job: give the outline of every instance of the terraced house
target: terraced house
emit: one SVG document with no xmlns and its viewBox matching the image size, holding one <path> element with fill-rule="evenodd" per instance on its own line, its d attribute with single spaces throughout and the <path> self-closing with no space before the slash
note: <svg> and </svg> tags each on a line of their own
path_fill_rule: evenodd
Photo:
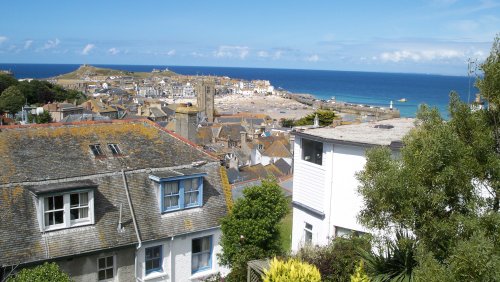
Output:
<svg viewBox="0 0 500 282">
<path fill-rule="evenodd" d="M 221 233 L 218 221 L 227 213 L 230 196 L 224 171 L 218 160 L 176 135 L 160 128 L 153 123 L 145 120 L 102 121 L 26 126 L 0 126 L 0 262 L 4 277 L 13 271 L 53 260 L 76 281 L 196 281 L 215 273 L 228 271 L 218 264 L 216 256 L 221 250 L 219 243 Z"/>
</svg>

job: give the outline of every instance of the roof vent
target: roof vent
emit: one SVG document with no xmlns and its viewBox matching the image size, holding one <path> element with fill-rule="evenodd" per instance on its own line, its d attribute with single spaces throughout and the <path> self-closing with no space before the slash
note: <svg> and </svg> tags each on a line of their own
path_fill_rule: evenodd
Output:
<svg viewBox="0 0 500 282">
<path fill-rule="evenodd" d="M 381 124 L 373 126 L 376 128 L 387 129 L 391 129 L 395 127 L 393 125 L 385 124 Z"/>
</svg>

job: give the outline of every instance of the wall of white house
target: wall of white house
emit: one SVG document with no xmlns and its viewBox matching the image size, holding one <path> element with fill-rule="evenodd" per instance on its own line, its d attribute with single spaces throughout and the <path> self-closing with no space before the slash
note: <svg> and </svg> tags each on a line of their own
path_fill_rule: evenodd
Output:
<svg viewBox="0 0 500 282">
<path fill-rule="evenodd" d="M 363 206 L 362 197 L 357 193 L 358 181 L 355 174 L 363 169 L 366 162 L 365 155 L 366 148 L 362 146 L 341 145 L 323 142 L 322 166 L 302 160 L 301 137 L 297 136 L 295 140 L 293 201 L 324 214 L 324 219 L 302 208 L 294 207 L 293 212 L 292 243 L 292 250 L 296 251 L 303 243 L 305 222 L 313 225 L 313 245 L 326 245 L 335 234 L 335 227 L 367 232 L 357 221 L 357 216 Z"/>
<path fill-rule="evenodd" d="M 328 229 L 327 219 L 325 218 L 322 219 L 295 206 L 293 209 L 292 240 L 292 251 L 296 251 L 300 249 L 304 245 L 305 241 L 305 227 L 306 223 L 312 225 L 312 240 L 311 244 L 316 245 L 326 245 L 329 241 L 327 237 Z"/>
<path fill-rule="evenodd" d="M 331 225 L 358 231 L 368 232 L 357 220 L 357 216 L 361 210 L 363 205 L 363 200 L 362 196 L 358 194 L 357 190 L 360 182 L 356 179 L 356 173 L 363 170 L 366 160 L 365 154 L 366 148 L 361 146 L 333 145 L 333 160 L 331 168 L 332 172 L 332 183 L 333 193 L 332 198 Z"/>
<path fill-rule="evenodd" d="M 322 212 L 324 212 L 325 182 L 325 167 L 306 161 L 302 160 L 301 138 L 297 136 L 295 140 L 294 167 L 293 190 L 293 195 L 292 200 Z M 325 158 L 325 148 L 323 148 L 323 161 Z"/>
<path fill-rule="evenodd" d="M 136 251 L 137 268 L 136 272 L 139 279 L 146 281 L 200 281 L 209 276 L 218 272 L 225 275 L 230 271 L 228 269 L 220 265 L 216 255 L 222 252 L 220 242 L 221 230 L 218 228 L 205 231 L 187 234 L 153 242 L 144 243 L 140 249 Z M 192 240 L 196 238 L 205 237 L 206 236 L 212 236 L 211 268 L 194 274 L 192 274 L 191 267 L 191 256 Z M 145 248 L 158 246 L 162 245 L 162 271 L 146 274 L 145 269 Z"/>
<path fill-rule="evenodd" d="M 93 281 L 98 281 L 98 259 L 113 256 L 113 279 L 107 280 L 105 281 L 134 281 L 135 278 L 134 273 L 134 255 L 135 247 L 130 247 L 106 251 L 107 252 L 96 253 L 83 256 L 75 256 L 68 259 L 57 260 L 56 263 L 58 264 L 62 271 L 69 274 L 72 280 L 76 282 Z"/>
</svg>

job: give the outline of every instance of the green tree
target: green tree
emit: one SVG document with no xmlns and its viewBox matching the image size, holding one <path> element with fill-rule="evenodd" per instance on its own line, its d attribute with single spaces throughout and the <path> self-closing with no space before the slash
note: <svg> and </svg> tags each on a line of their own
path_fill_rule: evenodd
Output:
<svg viewBox="0 0 500 282">
<path fill-rule="evenodd" d="M 273 258 L 270 263 L 269 269 L 265 271 L 263 278 L 263 282 L 287 282 L 291 281 L 312 282 L 321 282 L 321 277 L 320 273 L 317 268 L 313 265 L 306 263 L 300 261 L 295 259 L 288 259 L 287 261 L 283 261 Z"/>
<path fill-rule="evenodd" d="M 231 272 L 228 276 L 228 281 L 246 281 L 246 276 L 247 262 L 251 260 L 265 258 L 282 255 L 284 253 L 281 242 L 279 228 L 279 224 L 281 220 L 288 212 L 288 202 L 279 186 L 275 181 L 269 180 L 264 180 L 261 186 L 255 186 L 247 188 L 243 191 L 243 197 L 236 201 L 231 211 L 226 217 L 222 219 L 221 226 L 222 231 L 221 244 L 223 252 L 219 257 L 221 264 L 231 267 Z"/>
<path fill-rule="evenodd" d="M 30 114 L 28 116 L 28 121 L 31 123 L 38 123 L 36 124 L 48 123 L 52 122 L 52 117 L 48 111 L 44 110 L 42 114 L 38 115 L 34 115 Z"/>
<path fill-rule="evenodd" d="M 296 122 L 292 119 L 290 119 L 282 118 L 280 121 L 281 126 L 284 127 L 293 127 L 295 123 Z"/>
<path fill-rule="evenodd" d="M 54 262 L 50 263 L 45 262 L 44 264 L 33 268 L 26 268 L 22 270 L 13 276 L 8 278 L 6 282 L 45 282 L 49 281 L 54 282 L 67 282 L 71 281 L 68 275 L 60 270 L 58 265 Z"/>
<path fill-rule="evenodd" d="M 6 89 L 11 86 L 14 86 L 18 84 L 18 81 L 12 75 L 4 73 L 0 73 L 0 93 L 1 93 Z"/>
<path fill-rule="evenodd" d="M 383 229 L 394 227 L 410 231 L 415 235 L 420 255 L 416 256 L 418 264 L 416 272 L 418 277 L 427 277 L 434 269 L 437 274 L 458 281 L 500 281 L 500 276 L 495 269 L 500 269 L 500 222 L 499 209 L 500 177 L 500 141 L 499 120 L 500 85 L 499 80 L 500 60 L 499 39 L 496 38 L 490 55 L 481 68 L 485 73 L 477 82 L 482 96 L 487 100 L 489 107 L 475 112 L 454 93 L 450 95 L 450 120 L 446 123 L 436 110 L 423 105 L 417 114 L 417 127 L 408 134 L 403 140 L 404 145 L 398 158 L 394 158 L 392 152 L 387 148 L 377 148 L 367 151 L 367 160 L 364 170 L 357 175 L 360 182 L 359 192 L 364 198 L 365 205 L 359 217 L 360 221 L 369 227 Z M 476 259 L 482 264 L 473 263 Z"/>
<path fill-rule="evenodd" d="M 298 126 L 303 125 L 313 125 L 316 115 L 318 115 L 319 123 L 320 126 L 326 126 L 331 125 L 333 121 L 336 117 L 334 111 L 322 109 L 319 109 L 313 113 L 301 118 L 294 123 L 294 125 Z"/>
<path fill-rule="evenodd" d="M 0 112 L 9 112 L 12 114 L 14 114 L 20 111 L 22 107 L 25 103 L 25 99 L 23 95 L 19 89 L 15 86 L 10 86 L 1 93 L 0 98 Z"/>
</svg>

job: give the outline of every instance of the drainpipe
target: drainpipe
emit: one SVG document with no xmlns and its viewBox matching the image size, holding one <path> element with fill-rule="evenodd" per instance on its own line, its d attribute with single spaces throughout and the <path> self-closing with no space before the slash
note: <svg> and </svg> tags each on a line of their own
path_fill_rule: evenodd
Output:
<svg viewBox="0 0 500 282">
<path fill-rule="evenodd" d="M 174 236 L 172 236 L 170 241 L 169 244 L 170 246 L 169 251 L 169 255 L 171 262 L 171 269 L 170 274 L 171 272 L 171 277 L 170 281 L 176 281 L 174 280 L 175 274 L 175 262 L 173 257 L 172 256 L 172 252 Z"/>
<path fill-rule="evenodd" d="M 330 206 L 328 218 L 328 239 L 330 239 L 334 236 L 331 236 L 331 224 L 332 210 L 332 206 L 333 188 L 333 178 L 334 169 L 333 171 L 334 153 L 334 144 L 332 144 L 332 160 L 331 165 L 332 163 L 332 169 L 330 181 L 330 202 L 329 204 Z"/>
<path fill-rule="evenodd" d="M 123 180 L 127 198 L 130 209 L 131 214 L 135 231 L 137 236 L 138 244 L 137 249 L 140 249 L 142 245 L 142 240 L 141 242 L 140 234 L 138 228 L 137 222 L 135 217 L 135 213 L 133 208 L 131 198 L 129 193 L 128 184 L 127 182 L 125 173 L 123 169 L 122 170 L 122 176 Z"/>
</svg>

